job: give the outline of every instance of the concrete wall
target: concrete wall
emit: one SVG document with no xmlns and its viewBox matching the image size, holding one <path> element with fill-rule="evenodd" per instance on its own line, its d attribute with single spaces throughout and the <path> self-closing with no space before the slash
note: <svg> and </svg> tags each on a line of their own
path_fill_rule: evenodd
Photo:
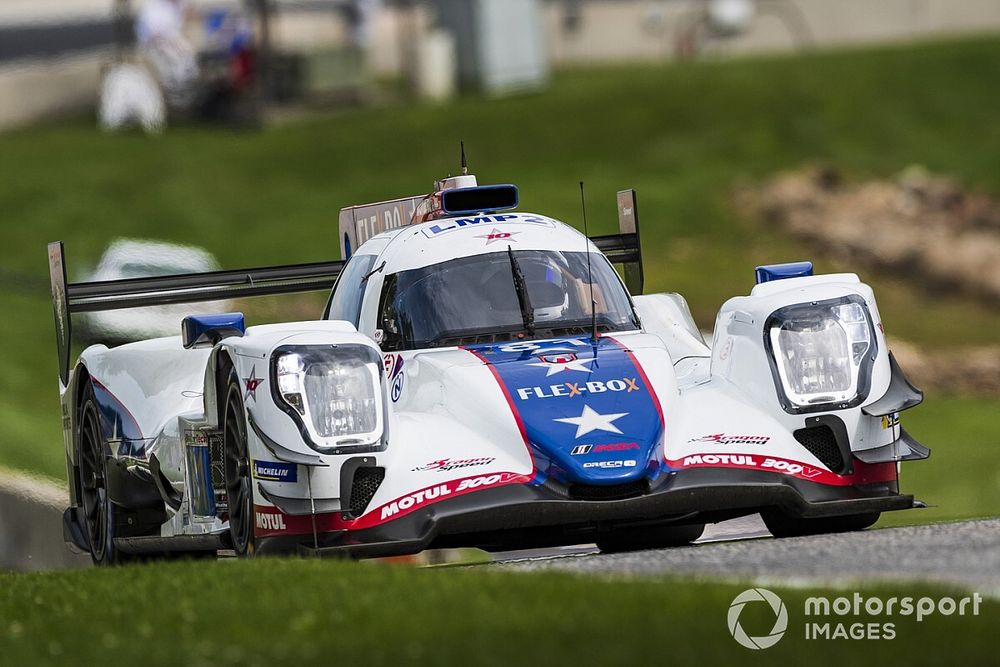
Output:
<svg viewBox="0 0 1000 667">
<path fill-rule="evenodd" d="M 91 561 L 89 556 L 72 553 L 63 541 L 62 524 L 62 513 L 68 505 L 68 497 L 65 490 L 47 481 L 37 479 L 23 474 L 0 470 L 0 569 L 27 571 L 79 568 L 89 566 Z"/>
<path fill-rule="evenodd" d="M 77 115 L 86 110 L 95 109 L 101 68 L 104 57 L 98 54 L 88 54 L 41 61 L 19 62 L 0 66 L 0 128 L 16 127 L 51 118 L 73 114 Z"/>
</svg>

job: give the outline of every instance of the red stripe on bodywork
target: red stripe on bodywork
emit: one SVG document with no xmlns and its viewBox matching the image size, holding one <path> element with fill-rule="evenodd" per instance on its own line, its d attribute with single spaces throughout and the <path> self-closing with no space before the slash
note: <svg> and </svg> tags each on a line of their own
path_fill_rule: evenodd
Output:
<svg viewBox="0 0 1000 667">
<path fill-rule="evenodd" d="M 137 433 L 139 433 L 139 439 L 147 439 L 142 435 L 142 431 L 136 419 L 127 406 L 112 392 L 102 383 L 91 374 L 89 378 L 94 385 L 104 392 L 116 403 L 117 403 L 132 422 Z"/>
<path fill-rule="evenodd" d="M 503 394 L 507 402 L 522 437 L 524 443 L 528 449 L 529 456 L 531 456 L 530 446 L 524 422 L 516 405 L 506 385 L 493 364 L 477 351 L 465 348 L 461 348 L 472 354 L 484 364 L 490 371 Z M 534 462 L 534 458 L 531 457 L 533 469 L 532 476 L 535 470 Z"/>
<path fill-rule="evenodd" d="M 733 452 L 713 453 L 692 454 L 675 460 L 666 461 L 671 468 L 677 469 L 710 467 L 715 468 L 735 468 L 777 473 L 832 486 L 852 486 L 892 481 L 897 479 L 896 463 L 891 462 L 887 463 L 867 464 L 857 459 L 853 461 L 854 472 L 849 475 L 841 475 L 801 462 L 774 456 Z M 737 457 L 746 463 L 732 463 L 733 457 Z M 704 457 L 711 457 L 710 461 L 704 461 Z"/>
<path fill-rule="evenodd" d="M 478 491 L 510 484 L 521 484 L 531 482 L 532 476 L 510 472 L 496 472 L 470 476 L 442 482 L 411 492 L 368 511 L 362 517 L 346 521 L 340 512 L 319 513 L 315 515 L 317 533 L 350 531 L 373 527 L 402 517 L 410 513 L 441 501 Z M 285 535 L 307 535 L 313 532 L 313 515 L 291 515 L 281 512 L 278 508 L 257 505 L 254 509 L 255 536 L 262 537 Z"/>
<path fill-rule="evenodd" d="M 612 336 L 604 336 L 619 347 L 627 356 L 639 374 L 643 382 L 649 391 L 651 399 L 658 414 L 661 426 L 662 442 L 666 444 L 665 421 L 665 416 L 658 396 L 643 367 L 634 354 L 633 351 L 620 341 Z"/>
</svg>

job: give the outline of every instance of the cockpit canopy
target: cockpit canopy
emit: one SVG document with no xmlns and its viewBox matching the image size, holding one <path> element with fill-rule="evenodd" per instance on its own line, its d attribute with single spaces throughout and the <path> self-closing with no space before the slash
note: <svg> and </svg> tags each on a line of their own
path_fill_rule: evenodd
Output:
<svg viewBox="0 0 1000 667">
<path fill-rule="evenodd" d="M 418 349 L 528 338 L 542 338 L 589 333 L 592 325 L 591 275 L 597 327 L 599 333 L 639 329 L 639 323 L 628 295 L 610 263 L 600 253 L 588 253 L 545 250 L 508 250 L 455 259 L 386 276 L 379 304 L 378 326 L 382 333 L 381 348 L 387 351 Z"/>
</svg>

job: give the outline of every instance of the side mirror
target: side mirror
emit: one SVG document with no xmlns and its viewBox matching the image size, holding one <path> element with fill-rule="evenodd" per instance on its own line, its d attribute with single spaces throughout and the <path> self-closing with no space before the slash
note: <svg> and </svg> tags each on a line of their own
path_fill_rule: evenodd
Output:
<svg viewBox="0 0 1000 667">
<path fill-rule="evenodd" d="M 225 338 L 233 336 L 243 336 L 245 332 L 245 320 L 242 312 L 207 315 L 193 315 L 184 318 L 181 326 L 183 347 L 187 349 L 207 347 L 212 347 Z"/>
</svg>

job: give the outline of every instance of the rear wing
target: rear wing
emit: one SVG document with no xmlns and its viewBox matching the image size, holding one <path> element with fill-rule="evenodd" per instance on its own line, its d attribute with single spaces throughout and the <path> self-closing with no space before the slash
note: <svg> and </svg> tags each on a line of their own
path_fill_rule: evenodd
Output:
<svg viewBox="0 0 1000 667">
<path fill-rule="evenodd" d="M 347 259 L 366 241 L 380 233 L 447 215 L 474 215 L 515 208 L 518 202 L 517 189 L 512 185 L 478 185 L 474 175 L 462 175 L 436 183 L 435 193 L 343 208 L 340 212 L 339 231 L 342 257 Z M 640 241 L 636 192 L 631 189 L 617 192 L 619 234 L 591 237 L 596 246 L 614 263 L 624 265 L 624 280 L 632 295 L 642 294 L 644 280 Z"/>
<path fill-rule="evenodd" d="M 326 290 L 332 288 L 345 263 L 338 261 L 155 277 L 93 282 L 68 283 L 63 242 L 53 242 L 47 246 L 60 378 L 64 386 L 68 382 L 72 326 L 71 315 L 78 313 L 124 309 L 184 303 L 192 303 L 237 298 Z"/>
<path fill-rule="evenodd" d="M 617 192 L 617 203 L 619 227 L 619 234 L 591 237 L 591 241 L 604 253 L 613 264 L 622 264 L 624 269 L 624 282 L 632 295 L 642 295 L 644 284 L 644 276 L 639 229 L 639 222 L 636 191 L 632 189 Z"/>
</svg>

